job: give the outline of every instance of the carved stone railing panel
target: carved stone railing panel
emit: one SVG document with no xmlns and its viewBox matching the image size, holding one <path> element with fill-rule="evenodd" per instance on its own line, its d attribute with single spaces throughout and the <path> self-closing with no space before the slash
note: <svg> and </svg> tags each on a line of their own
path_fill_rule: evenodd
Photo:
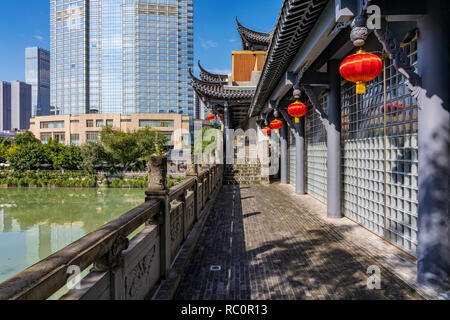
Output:
<svg viewBox="0 0 450 320">
<path fill-rule="evenodd" d="M 190 232 L 194 224 L 196 219 L 195 208 L 195 194 L 193 191 L 189 191 L 186 198 L 186 208 L 184 216 L 184 240 Z"/>
<path fill-rule="evenodd" d="M 183 224 L 184 224 L 183 212 L 184 206 L 181 202 L 176 201 L 172 203 L 170 214 L 170 241 L 171 241 L 170 245 L 170 249 L 171 257 L 170 261 L 173 261 L 183 241 L 184 236 L 183 231 L 184 233 L 184 228 Z"/>
<path fill-rule="evenodd" d="M 124 292 L 123 297 L 126 300 L 143 300 L 149 292 L 149 288 L 153 288 L 155 284 L 159 281 L 160 269 L 160 247 L 159 228 L 154 226 L 148 226 L 145 230 L 135 237 L 130 244 L 130 248 L 123 253 L 123 266 L 121 270 L 124 284 L 123 288 Z"/>
<path fill-rule="evenodd" d="M 199 181 L 197 189 L 198 200 L 197 198 L 198 204 L 197 203 L 199 210 L 198 214 L 199 214 L 204 206 L 203 203 L 204 205 L 203 194 L 204 196 L 203 187 L 203 182 Z"/>
</svg>

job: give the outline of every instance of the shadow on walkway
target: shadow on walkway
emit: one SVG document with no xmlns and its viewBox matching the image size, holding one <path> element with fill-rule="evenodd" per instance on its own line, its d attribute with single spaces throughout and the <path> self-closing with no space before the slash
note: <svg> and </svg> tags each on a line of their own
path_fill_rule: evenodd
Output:
<svg viewBox="0 0 450 320">
<path fill-rule="evenodd" d="M 369 275 L 367 271 L 370 266 L 377 266 L 377 255 L 371 255 L 345 239 L 344 234 L 357 226 L 335 226 L 316 216 L 299 210 L 291 198 L 279 190 L 270 186 L 259 186 L 242 188 L 238 186 L 225 186 L 206 224 L 189 265 L 176 295 L 176 300 L 201 300 L 316 299 L 421 299 L 420 295 L 382 266 L 378 266 L 381 271 L 381 290 L 370 290 L 367 285 Z M 212 271 L 211 266 L 221 266 L 221 271 Z"/>
</svg>

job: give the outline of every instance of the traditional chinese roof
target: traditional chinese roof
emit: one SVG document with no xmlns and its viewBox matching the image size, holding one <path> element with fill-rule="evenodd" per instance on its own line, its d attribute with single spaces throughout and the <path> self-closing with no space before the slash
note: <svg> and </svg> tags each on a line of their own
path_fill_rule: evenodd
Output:
<svg viewBox="0 0 450 320">
<path fill-rule="evenodd" d="M 211 82 L 219 82 L 228 83 L 228 75 L 217 74 L 211 73 L 206 70 L 201 66 L 200 61 L 199 60 L 198 64 L 200 71 L 200 79 L 204 81 Z"/>
<path fill-rule="evenodd" d="M 227 101 L 232 101 L 251 100 L 255 92 L 255 87 L 249 87 L 227 86 L 222 82 L 207 81 L 196 78 L 192 73 L 192 70 L 188 70 L 192 79 L 191 85 L 200 97 L 211 99 Z"/>
<path fill-rule="evenodd" d="M 254 31 L 247 28 L 240 24 L 236 16 L 236 20 L 238 27 L 238 31 L 241 37 L 242 42 L 243 46 L 243 50 L 261 50 L 266 51 L 270 44 L 273 36 L 273 31 L 269 33 L 263 33 Z"/>
<path fill-rule="evenodd" d="M 199 97 L 204 102 L 211 107 L 223 106 L 228 105 L 230 108 L 230 117 L 231 123 L 234 128 L 242 127 L 246 123 L 250 105 L 254 95 L 256 87 L 250 87 L 228 86 L 224 81 L 206 81 L 198 78 L 193 75 L 192 70 L 189 70 L 190 75 L 192 80 L 191 85 Z"/>
<path fill-rule="evenodd" d="M 302 46 L 324 10 L 329 0 L 284 0 L 282 8 L 268 51 L 266 60 L 258 86 L 253 100 L 251 106 L 249 116 L 256 116 L 265 106 L 272 93 L 289 67 L 290 64 Z"/>
</svg>

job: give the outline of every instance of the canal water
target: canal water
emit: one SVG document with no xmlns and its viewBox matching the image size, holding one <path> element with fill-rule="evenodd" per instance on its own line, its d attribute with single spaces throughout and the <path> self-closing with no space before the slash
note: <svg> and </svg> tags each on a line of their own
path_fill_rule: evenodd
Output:
<svg viewBox="0 0 450 320">
<path fill-rule="evenodd" d="M 125 213 L 144 202 L 145 196 L 143 189 L 95 189 L 41 188 L 9 188 L 0 190 L 0 283 L 4 281 L 84 236 Z"/>
</svg>

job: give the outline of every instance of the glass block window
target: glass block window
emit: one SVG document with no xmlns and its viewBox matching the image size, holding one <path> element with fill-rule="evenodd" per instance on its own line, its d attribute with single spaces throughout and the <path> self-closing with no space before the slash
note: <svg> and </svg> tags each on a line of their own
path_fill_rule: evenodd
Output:
<svg viewBox="0 0 450 320">
<path fill-rule="evenodd" d="M 306 140 L 306 163 L 305 167 L 306 171 L 306 192 L 321 202 L 326 203 L 327 201 L 327 135 L 325 127 L 314 107 L 309 106 L 305 124 Z M 320 99 L 323 110 L 327 110 L 327 94 Z"/>
<path fill-rule="evenodd" d="M 405 85 L 405 78 L 398 73 L 390 60 L 385 58 L 386 70 L 386 111 L 384 107 L 384 73 L 367 85 L 367 94 L 356 97 L 354 83 L 346 83 L 342 89 L 342 122 L 343 174 L 344 188 L 343 211 L 346 216 L 393 244 L 413 255 L 417 254 L 418 185 L 418 112 L 417 103 Z M 417 64 L 417 42 L 413 41 L 403 48 L 410 58 L 413 65 Z"/>
</svg>

